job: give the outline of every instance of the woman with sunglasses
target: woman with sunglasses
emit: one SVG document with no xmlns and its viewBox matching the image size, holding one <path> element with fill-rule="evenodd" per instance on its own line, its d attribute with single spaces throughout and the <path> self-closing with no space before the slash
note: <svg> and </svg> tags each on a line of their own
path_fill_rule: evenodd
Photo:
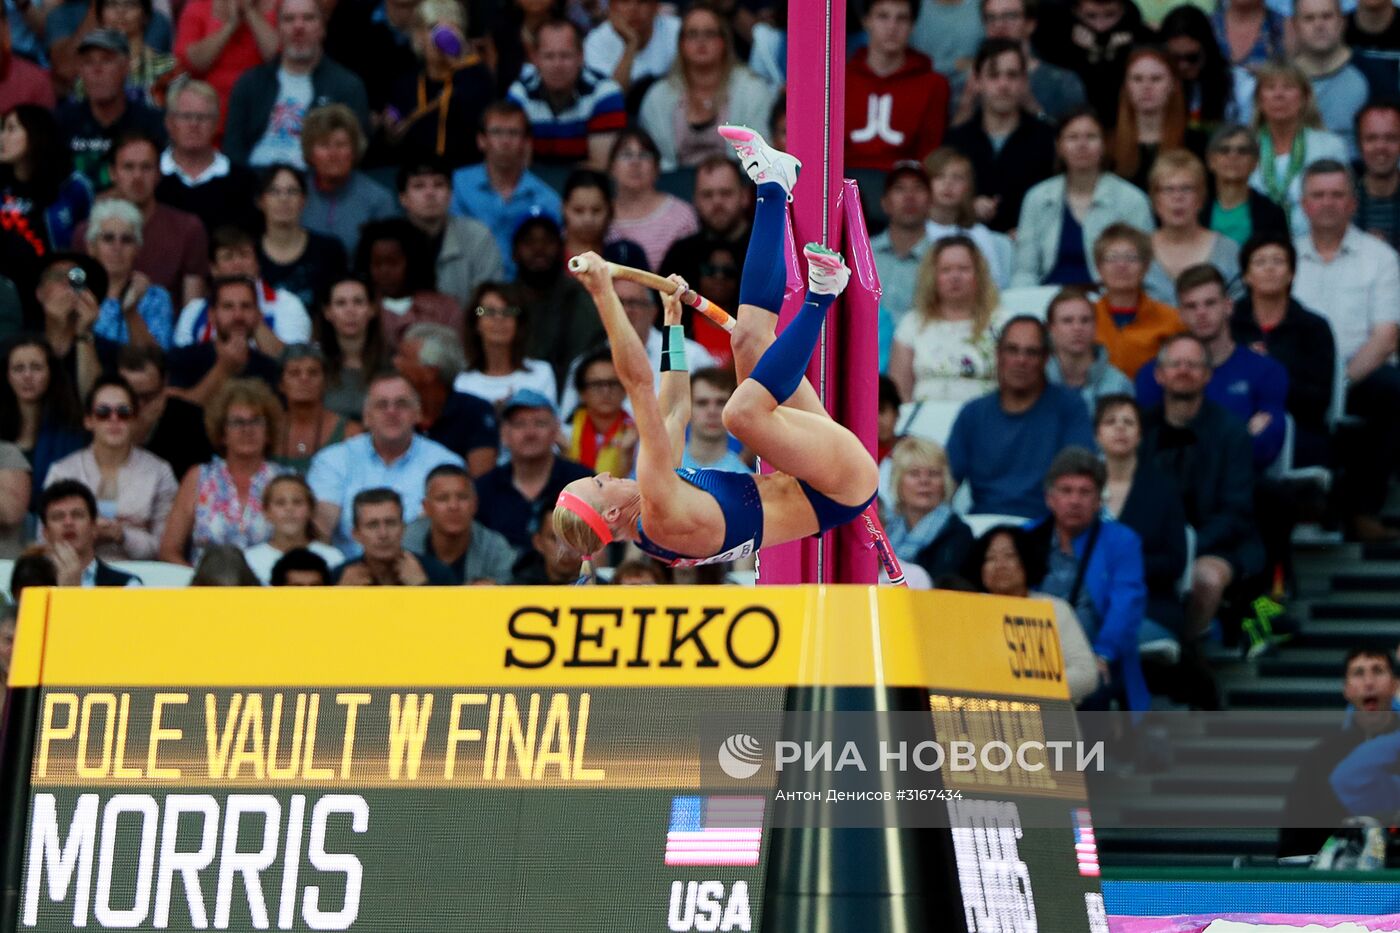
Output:
<svg viewBox="0 0 1400 933">
<path fill-rule="evenodd" d="M 478 397 L 499 406 L 515 392 L 526 389 L 534 390 L 552 400 L 557 399 L 557 384 L 553 369 L 548 362 L 525 357 L 525 348 L 530 330 L 514 286 L 496 282 L 486 282 L 479 285 L 473 297 L 464 346 L 468 368 L 456 378 L 454 390 Z"/>
<path fill-rule="evenodd" d="M 1183 5 L 1171 10 L 1162 20 L 1159 37 L 1183 89 L 1187 106 L 1188 126 L 1203 132 L 1210 132 L 1228 120 L 1240 119 L 1235 94 L 1236 78 L 1219 45 L 1207 14 L 1197 6 Z"/>
<path fill-rule="evenodd" d="M 173 338 L 174 314 L 171 296 L 163 287 L 153 284 L 145 274 L 135 269 L 135 262 L 142 245 L 143 219 L 139 209 L 127 200 L 103 199 L 93 208 L 86 234 L 88 250 L 106 270 L 108 278 L 106 297 L 102 300 L 93 333 L 97 336 L 121 345 L 156 346 L 168 351 Z"/>
<path fill-rule="evenodd" d="M 92 435 L 92 444 L 54 463 L 43 484 L 47 487 L 60 480 L 75 479 L 92 490 L 99 504 L 96 527 L 97 555 L 103 560 L 154 560 L 179 487 L 169 463 L 134 444 L 134 422 L 140 407 L 133 389 L 121 376 L 105 375 L 97 380 L 87 396 L 84 426 Z"/>
<path fill-rule="evenodd" d="M 1256 234 L 1275 233 L 1288 234 L 1288 221 L 1283 209 L 1263 194 L 1250 186 L 1250 178 L 1258 164 L 1260 152 L 1258 140 L 1248 128 L 1237 124 L 1225 124 L 1214 133 L 1207 148 L 1207 165 L 1210 172 L 1212 194 L 1207 199 L 1200 216 L 1201 224 L 1234 241 L 1241 246 Z"/>
</svg>

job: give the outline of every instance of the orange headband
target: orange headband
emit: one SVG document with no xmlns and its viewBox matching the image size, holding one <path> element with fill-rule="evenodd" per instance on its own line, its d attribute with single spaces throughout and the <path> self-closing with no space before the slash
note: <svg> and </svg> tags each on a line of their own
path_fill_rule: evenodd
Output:
<svg viewBox="0 0 1400 933">
<path fill-rule="evenodd" d="M 576 495 L 567 491 L 561 491 L 556 502 L 556 507 L 565 509 L 583 520 L 599 537 L 603 546 L 612 542 L 613 536 L 606 522 L 598 511 L 591 505 Z"/>
</svg>

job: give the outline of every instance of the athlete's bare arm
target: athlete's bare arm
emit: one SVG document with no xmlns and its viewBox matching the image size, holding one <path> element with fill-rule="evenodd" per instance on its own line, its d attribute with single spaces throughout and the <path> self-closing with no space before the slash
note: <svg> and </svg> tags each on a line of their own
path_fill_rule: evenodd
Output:
<svg viewBox="0 0 1400 933">
<path fill-rule="evenodd" d="M 663 506 L 681 482 L 674 472 L 670 436 L 659 403 L 653 392 L 651 365 L 644 346 L 623 309 L 604 260 L 594 252 L 587 252 L 579 257 L 582 267 L 573 272 L 592 297 L 609 340 L 614 367 L 631 403 L 639 437 L 636 472 L 642 496 L 657 508 Z"/>
<path fill-rule="evenodd" d="M 669 437 L 673 468 L 682 466 L 685 447 L 685 436 L 691 411 L 690 372 L 681 370 L 663 372 L 660 377 L 660 404 Z M 663 325 L 668 327 L 682 324 L 682 306 L 678 295 L 671 295 L 661 292 L 664 311 Z M 667 278 L 680 285 L 682 290 L 688 287 L 682 277 L 674 274 Z"/>
</svg>

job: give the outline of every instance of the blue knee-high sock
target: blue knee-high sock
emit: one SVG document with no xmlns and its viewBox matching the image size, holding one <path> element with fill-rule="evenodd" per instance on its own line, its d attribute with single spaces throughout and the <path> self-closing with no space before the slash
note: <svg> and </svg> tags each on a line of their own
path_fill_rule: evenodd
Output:
<svg viewBox="0 0 1400 933">
<path fill-rule="evenodd" d="M 786 214 L 787 196 L 781 186 L 773 181 L 758 185 L 754 219 L 740 285 L 739 303 L 753 305 L 777 314 L 781 310 L 786 284 L 785 252 L 786 242 Z"/>
<path fill-rule="evenodd" d="M 816 294 L 809 291 L 799 312 L 758 360 L 751 373 L 751 378 L 766 388 L 780 404 L 790 398 L 799 387 L 819 339 L 823 322 L 835 299 L 833 295 Z"/>
</svg>

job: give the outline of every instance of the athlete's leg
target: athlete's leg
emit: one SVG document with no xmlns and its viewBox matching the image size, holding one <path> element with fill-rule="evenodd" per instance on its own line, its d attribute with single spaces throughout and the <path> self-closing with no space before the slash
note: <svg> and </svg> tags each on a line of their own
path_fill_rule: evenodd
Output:
<svg viewBox="0 0 1400 933">
<path fill-rule="evenodd" d="M 827 313 L 850 276 L 839 255 L 811 243 L 805 250 L 809 263 L 809 291 L 799 312 L 758 361 L 747 380 L 740 384 L 724 409 L 725 427 L 775 468 L 807 481 L 818 491 L 843 504 L 855 505 L 869 498 L 878 484 L 878 469 L 864 445 L 849 430 L 830 419 L 824 410 L 819 414 L 785 404 L 800 388 Z"/>
<path fill-rule="evenodd" d="M 855 505 L 867 500 L 879 485 L 879 470 L 869 452 L 855 435 L 825 414 L 819 415 L 775 403 L 770 395 L 751 379 L 737 389 L 724 410 L 725 427 L 773 468 L 803 480 L 828 497 L 843 505 Z"/>
<path fill-rule="evenodd" d="M 767 145 L 760 135 L 744 127 L 724 126 L 719 131 L 736 149 L 747 172 L 756 185 L 755 213 L 741 282 L 735 329 L 731 336 L 738 383 L 746 380 L 759 360 L 776 338 L 777 315 L 781 309 L 786 287 L 786 259 L 788 247 L 787 205 L 801 165 L 796 159 Z M 784 404 L 818 414 L 826 412 L 816 392 L 804 379 L 802 385 Z"/>
</svg>

